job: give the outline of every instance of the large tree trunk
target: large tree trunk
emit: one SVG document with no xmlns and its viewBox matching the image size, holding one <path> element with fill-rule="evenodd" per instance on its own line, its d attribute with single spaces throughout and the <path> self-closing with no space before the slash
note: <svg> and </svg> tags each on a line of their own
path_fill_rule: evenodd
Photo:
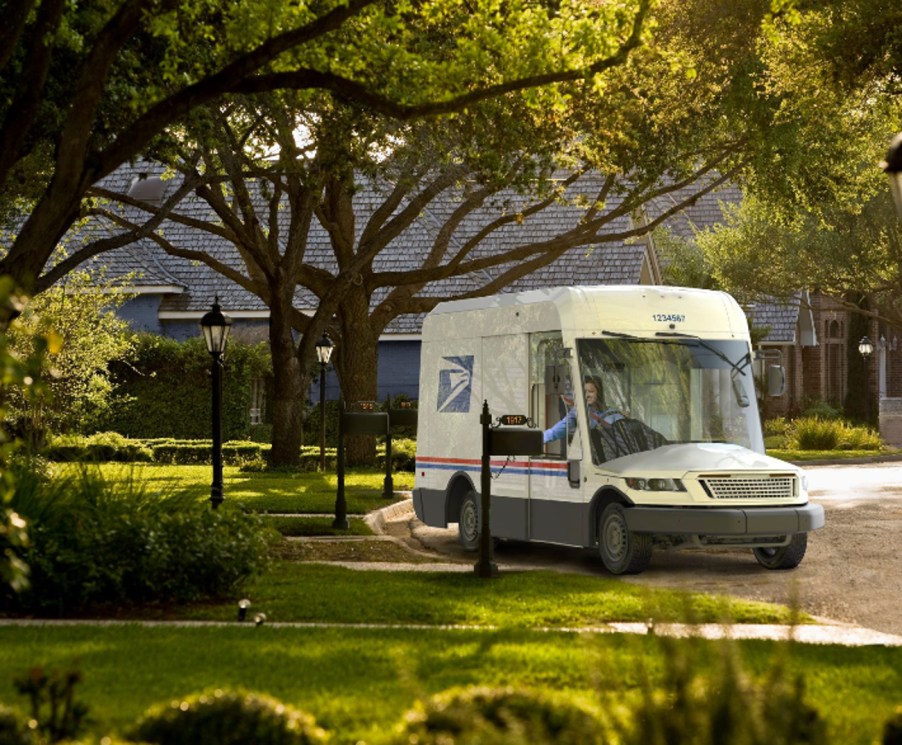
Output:
<svg viewBox="0 0 902 745">
<path fill-rule="evenodd" d="M 273 302 L 270 316 L 269 337 L 273 371 L 272 430 L 270 462 L 272 466 L 297 466 L 300 462 L 300 451 L 303 435 L 303 413 L 307 396 L 308 380 L 297 356 L 288 315 L 281 310 L 279 302 Z"/>
<path fill-rule="evenodd" d="M 378 390 L 377 381 L 378 343 L 380 331 L 371 328 L 368 303 L 365 292 L 351 292 L 343 302 L 339 314 L 342 344 L 337 351 L 337 365 L 343 399 L 347 407 L 359 402 L 377 401 Z M 348 465 L 375 465 L 375 438 L 366 436 L 353 436 L 346 439 L 346 457 Z"/>
</svg>

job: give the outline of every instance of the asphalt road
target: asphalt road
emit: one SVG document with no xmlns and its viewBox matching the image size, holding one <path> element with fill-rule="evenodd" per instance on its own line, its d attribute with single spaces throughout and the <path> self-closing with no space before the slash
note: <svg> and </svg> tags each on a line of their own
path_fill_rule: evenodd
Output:
<svg viewBox="0 0 902 745">
<path fill-rule="evenodd" d="M 798 569 L 772 572 L 759 566 L 749 549 L 656 551 L 648 569 L 642 574 L 623 578 L 628 582 L 657 587 L 672 587 L 781 603 L 794 603 L 810 614 L 902 636 L 902 466 L 894 463 L 847 466 L 821 466 L 808 468 L 811 499 L 825 506 L 826 527 L 810 535 L 807 554 Z M 496 551 L 496 561 L 503 566 L 541 566 L 562 571 L 586 573 L 606 573 L 599 560 L 584 551 L 529 544 L 506 543 Z M 463 553 L 456 542 L 456 525 L 450 530 L 431 529 L 416 523 L 412 534 L 424 545 L 455 558 L 473 557 Z"/>
</svg>

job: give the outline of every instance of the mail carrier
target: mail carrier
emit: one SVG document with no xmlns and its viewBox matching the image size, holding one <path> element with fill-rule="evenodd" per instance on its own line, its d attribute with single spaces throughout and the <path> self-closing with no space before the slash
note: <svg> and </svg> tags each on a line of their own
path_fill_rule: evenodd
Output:
<svg viewBox="0 0 902 745">
<path fill-rule="evenodd" d="M 492 457 L 490 527 L 493 538 L 597 548 L 605 568 L 616 574 L 644 571 L 655 548 L 727 546 L 752 549 L 759 564 L 769 569 L 795 568 L 805 555 L 808 532 L 824 526 L 823 507 L 809 503 L 805 475 L 798 467 L 765 455 L 753 375 L 753 356 L 745 314 L 731 296 L 717 291 L 647 286 L 558 287 L 441 304 L 424 319 L 414 503 L 417 516 L 427 525 L 441 527 L 458 522 L 461 543 L 476 549 L 482 524 L 479 491 L 482 448 L 480 416 L 485 401 L 493 416 L 524 415 L 545 434 L 542 454 Z"/>
</svg>

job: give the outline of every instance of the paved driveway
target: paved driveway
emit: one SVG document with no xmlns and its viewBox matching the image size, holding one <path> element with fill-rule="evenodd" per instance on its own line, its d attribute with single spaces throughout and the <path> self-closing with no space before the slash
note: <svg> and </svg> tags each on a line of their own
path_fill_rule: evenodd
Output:
<svg viewBox="0 0 902 745">
<path fill-rule="evenodd" d="M 850 466 L 821 466 L 808 468 L 811 499 L 825 506 L 826 527 L 810 535 L 807 556 L 795 571 L 770 571 L 759 567 L 750 550 L 657 551 L 645 573 L 624 579 L 640 585 L 681 588 L 782 603 L 796 603 L 808 613 L 898 635 L 902 634 L 902 466 L 894 463 Z M 506 544 L 495 555 L 499 564 L 544 566 L 552 569 L 585 573 L 605 573 L 599 561 L 585 552 L 549 546 Z M 438 531 L 415 523 L 413 533 L 422 543 L 455 558 L 473 557 L 462 552 L 456 542 L 456 529 Z"/>
</svg>

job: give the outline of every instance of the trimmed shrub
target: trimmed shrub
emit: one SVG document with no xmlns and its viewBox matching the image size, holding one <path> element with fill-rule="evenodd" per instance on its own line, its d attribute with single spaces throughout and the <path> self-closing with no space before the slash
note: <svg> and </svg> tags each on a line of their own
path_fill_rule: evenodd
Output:
<svg viewBox="0 0 902 745">
<path fill-rule="evenodd" d="M 170 441 L 154 445 L 151 449 L 154 462 L 179 465 L 205 465 L 211 463 L 212 449 L 212 441 L 196 440 L 194 441 Z M 265 455 L 269 448 L 259 443 L 235 441 L 223 443 L 222 448 L 223 463 L 227 465 L 246 466 L 264 463 Z"/>
<path fill-rule="evenodd" d="M 406 714 L 393 742 L 397 745 L 444 745 L 448 743 L 463 745 L 587 745 L 607 743 L 604 724 L 599 714 L 571 696 L 549 691 L 508 688 L 473 687 L 465 689 L 452 689 L 417 704 L 415 708 Z"/>
<path fill-rule="evenodd" d="M 43 453 L 49 460 L 66 462 L 79 461 L 102 462 L 112 461 L 117 462 L 148 462 L 153 460 L 153 453 L 147 445 L 137 440 L 132 440 L 114 432 L 105 432 L 88 436 L 74 435 L 60 435 L 51 437 Z"/>
<path fill-rule="evenodd" d="M 82 468 L 76 475 L 52 481 L 27 473 L 17 477 L 13 506 L 29 523 L 30 543 L 22 555 L 31 570 L 31 587 L 16 597 L 7 596 L 7 601 L 17 609 L 46 614 L 73 612 L 96 604 L 162 601 L 189 601 L 226 596 L 242 583 L 267 567 L 269 538 L 275 533 L 264 528 L 261 520 L 227 504 L 216 510 L 186 494 L 152 494 L 132 477 L 118 489 L 107 483 L 96 469 Z"/>
<path fill-rule="evenodd" d="M 328 734 L 319 727 L 311 715 L 286 705 L 273 698 L 253 692 L 218 690 L 196 695 L 150 710 L 128 736 L 134 740 L 165 745 L 196 745 L 200 743 L 215 743 L 219 745 L 319 745 L 328 741 Z"/>
<path fill-rule="evenodd" d="M 138 334 L 135 359 L 128 364 L 113 363 L 111 370 L 119 392 L 124 394 L 101 424 L 103 428 L 119 432 L 133 438 L 174 437 L 185 439 L 209 437 L 211 417 L 210 356 L 202 339 L 198 337 L 181 342 L 151 334 Z M 255 427 L 249 421 L 252 381 L 259 378 L 268 379 L 271 363 L 267 344 L 248 345 L 230 339 L 226 358 L 223 380 L 223 435 L 226 440 L 249 439 Z"/>
</svg>

